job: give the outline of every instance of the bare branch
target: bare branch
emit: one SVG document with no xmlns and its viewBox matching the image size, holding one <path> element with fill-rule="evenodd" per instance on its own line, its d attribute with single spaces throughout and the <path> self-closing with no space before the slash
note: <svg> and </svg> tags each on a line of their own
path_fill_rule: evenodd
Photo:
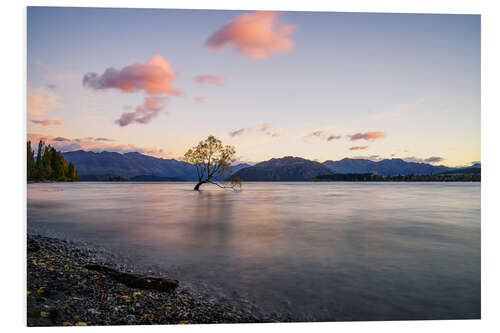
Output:
<svg viewBox="0 0 500 333">
<path fill-rule="evenodd" d="M 226 189 L 231 189 L 236 190 L 235 188 L 239 185 L 237 184 L 232 184 L 228 186 L 222 185 L 219 184 L 219 183 L 212 181 L 207 181 L 207 183 L 213 184 L 221 188 Z M 241 187 L 241 186 L 242 185 L 238 186 Z"/>
</svg>

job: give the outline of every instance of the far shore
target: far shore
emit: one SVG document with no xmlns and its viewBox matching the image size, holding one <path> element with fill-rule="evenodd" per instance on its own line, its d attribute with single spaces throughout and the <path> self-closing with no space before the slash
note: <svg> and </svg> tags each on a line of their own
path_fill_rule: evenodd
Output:
<svg viewBox="0 0 500 333">
<path fill-rule="evenodd" d="M 374 181 L 366 180 L 281 180 L 265 181 L 253 180 L 245 181 L 242 183 L 263 183 L 261 182 L 270 183 L 290 182 L 297 183 L 402 183 L 400 182 L 409 183 L 475 183 L 479 183 L 482 181 L 474 179 L 475 180 L 372 180 Z M 196 184 L 195 181 L 180 180 L 178 181 L 127 181 L 129 180 L 121 181 L 108 181 L 106 180 L 98 181 L 79 180 L 70 182 L 66 181 L 28 181 L 27 184 L 37 184 L 41 183 L 45 184 L 56 183 L 189 183 Z"/>
</svg>

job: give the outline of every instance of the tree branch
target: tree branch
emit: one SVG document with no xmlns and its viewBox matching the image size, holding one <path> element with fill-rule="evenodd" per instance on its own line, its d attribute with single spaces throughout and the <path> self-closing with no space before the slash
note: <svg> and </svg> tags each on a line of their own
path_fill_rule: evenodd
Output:
<svg viewBox="0 0 500 333">
<path fill-rule="evenodd" d="M 216 182 L 211 181 L 207 181 L 207 183 L 210 183 L 215 185 L 221 188 L 226 189 L 231 189 L 235 190 L 235 187 L 239 184 L 233 184 L 229 186 L 227 186 L 221 185 Z"/>
</svg>

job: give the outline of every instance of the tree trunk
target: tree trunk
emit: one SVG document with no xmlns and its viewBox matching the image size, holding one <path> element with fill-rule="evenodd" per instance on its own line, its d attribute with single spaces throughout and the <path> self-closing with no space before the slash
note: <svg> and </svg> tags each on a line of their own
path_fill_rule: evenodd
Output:
<svg viewBox="0 0 500 333">
<path fill-rule="evenodd" d="M 107 275 L 117 281 L 124 284 L 130 288 L 151 289 L 164 292 L 172 292 L 177 288 L 179 284 L 179 280 L 174 280 L 158 277 L 148 276 L 135 274 L 133 273 L 117 271 L 117 270 L 104 266 L 96 264 L 86 264 L 85 268 L 99 272 Z"/>
<path fill-rule="evenodd" d="M 199 181 L 194 188 L 194 190 L 199 191 L 200 186 L 206 182 L 203 181 Z"/>
</svg>

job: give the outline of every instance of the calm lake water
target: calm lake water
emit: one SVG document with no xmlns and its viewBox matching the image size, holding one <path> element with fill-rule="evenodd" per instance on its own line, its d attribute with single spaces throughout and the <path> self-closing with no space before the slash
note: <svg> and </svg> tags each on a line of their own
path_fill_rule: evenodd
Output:
<svg viewBox="0 0 500 333">
<path fill-rule="evenodd" d="M 168 270 L 176 280 L 207 284 L 229 295 L 233 293 L 245 297 L 267 311 L 291 312 L 296 320 L 369 320 L 480 318 L 480 184 L 473 183 L 245 183 L 239 193 L 206 185 L 200 193 L 192 191 L 194 183 L 74 183 L 28 184 L 28 230 L 40 233 L 62 235 L 68 239 L 83 240 L 118 251 L 145 265 L 157 265 Z"/>
</svg>

